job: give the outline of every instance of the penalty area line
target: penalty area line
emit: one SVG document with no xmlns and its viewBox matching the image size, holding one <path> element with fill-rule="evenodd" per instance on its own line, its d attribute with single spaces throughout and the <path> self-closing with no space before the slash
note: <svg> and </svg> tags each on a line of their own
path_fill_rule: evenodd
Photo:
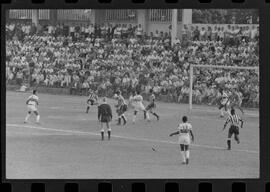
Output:
<svg viewBox="0 0 270 192">
<path fill-rule="evenodd" d="M 92 132 L 87 132 L 71 130 L 67 130 L 51 128 L 34 126 L 27 125 L 13 124 L 6 124 L 6 126 L 21 128 L 26 128 L 42 130 L 68 133 L 75 135 L 79 134 L 80 135 L 87 135 L 100 136 L 100 134 Z M 123 139 L 138 141 L 142 141 L 159 143 L 174 144 L 178 144 L 178 142 L 174 142 L 170 141 L 162 140 L 149 139 L 145 138 L 131 137 L 116 135 L 111 135 L 111 137 Z M 221 147 L 216 146 L 204 145 L 195 144 L 191 144 L 191 145 L 199 148 L 218 149 L 226 149 Z M 232 151 L 239 152 L 243 152 L 255 154 L 259 154 L 259 151 L 249 150 L 236 149 Z"/>
</svg>

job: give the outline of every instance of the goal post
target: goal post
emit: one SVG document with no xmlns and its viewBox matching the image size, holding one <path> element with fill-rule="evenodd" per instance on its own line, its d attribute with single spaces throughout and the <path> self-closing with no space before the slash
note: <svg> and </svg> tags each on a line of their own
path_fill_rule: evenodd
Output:
<svg viewBox="0 0 270 192">
<path fill-rule="evenodd" d="M 228 69 L 245 70 L 255 70 L 259 77 L 259 67 L 249 67 L 233 66 L 216 65 L 206 65 L 194 64 L 190 64 L 190 71 L 189 76 L 190 74 L 189 81 L 190 79 L 189 88 L 189 109 L 192 110 L 192 106 L 193 86 L 194 69 L 195 68 L 211 68 Z"/>
</svg>

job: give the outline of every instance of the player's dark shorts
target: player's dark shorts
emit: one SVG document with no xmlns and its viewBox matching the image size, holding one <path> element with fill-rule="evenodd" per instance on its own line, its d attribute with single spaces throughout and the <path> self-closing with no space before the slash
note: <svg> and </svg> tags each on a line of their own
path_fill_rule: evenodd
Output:
<svg viewBox="0 0 270 192">
<path fill-rule="evenodd" d="M 233 134 L 238 135 L 239 135 L 239 127 L 234 125 L 230 125 L 232 126 L 229 128 L 229 136 L 230 138 Z"/>
<path fill-rule="evenodd" d="M 90 105 L 94 105 L 95 101 L 91 99 L 89 99 L 88 101 L 88 105 L 90 102 Z"/>
<path fill-rule="evenodd" d="M 127 111 L 127 106 L 128 105 L 124 104 L 120 106 L 118 110 L 118 113 L 121 114 L 122 114 Z"/>
<path fill-rule="evenodd" d="M 150 103 L 146 108 L 146 110 L 150 110 L 155 108 L 156 106 L 156 104 L 154 103 Z"/>
<path fill-rule="evenodd" d="M 100 122 L 101 121 L 103 123 L 107 123 L 111 121 L 111 117 L 109 116 L 101 116 Z"/>
</svg>

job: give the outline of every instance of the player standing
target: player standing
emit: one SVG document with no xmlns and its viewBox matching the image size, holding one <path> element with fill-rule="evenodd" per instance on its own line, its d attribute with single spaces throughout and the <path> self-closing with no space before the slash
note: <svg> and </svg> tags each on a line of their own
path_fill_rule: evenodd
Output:
<svg viewBox="0 0 270 192">
<path fill-rule="evenodd" d="M 97 104 L 98 98 L 98 97 L 94 92 L 93 90 L 89 90 L 90 93 L 88 98 L 87 101 L 87 106 L 86 113 L 88 113 L 90 108 L 90 106 L 92 106 L 96 104 Z"/>
<path fill-rule="evenodd" d="M 132 103 L 134 107 L 134 111 L 133 122 L 134 124 L 136 119 L 137 113 L 139 111 L 143 111 L 144 113 L 144 119 L 148 119 L 146 120 L 150 121 L 148 112 L 146 110 L 144 105 L 143 104 L 143 97 L 141 96 L 139 91 L 136 91 L 136 93 L 132 100 Z"/>
<path fill-rule="evenodd" d="M 127 110 L 127 106 L 126 102 L 124 98 L 121 94 L 121 91 L 120 90 L 116 91 L 116 93 L 117 105 L 115 107 L 117 108 L 116 112 L 117 110 L 118 117 L 118 121 L 117 125 L 121 125 L 121 118 L 122 118 L 124 122 L 123 125 L 125 125 L 127 121 L 126 120 L 125 114 L 124 114 Z"/>
<path fill-rule="evenodd" d="M 28 112 L 25 119 L 24 123 L 27 123 L 29 118 L 30 117 L 32 112 L 36 115 L 36 123 L 39 123 L 40 117 L 39 113 L 37 109 L 37 107 L 39 104 L 39 99 L 37 95 L 37 90 L 33 90 L 33 94 L 30 96 L 29 97 L 26 102 L 27 107 L 28 111 Z"/>
<path fill-rule="evenodd" d="M 226 111 L 229 115 L 229 108 L 228 110 L 230 103 L 229 98 L 227 94 L 225 93 L 223 89 L 220 89 L 221 98 L 220 103 L 219 109 L 220 111 L 220 117 L 224 117 L 223 107 L 225 109 L 225 113 Z"/>
<path fill-rule="evenodd" d="M 153 92 L 153 89 L 149 89 L 151 90 L 149 91 L 151 95 L 150 94 L 149 100 L 150 102 L 146 108 L 146 111 L 148 111 L 157 118 L 158 121 L 159 119 L 159 115 L 157 115 L 154 111 L 155 107 L 156 109 L 155 96 Z"/>
<path fill-rule="evenodd" d="M 129 98 L 128 106 L 130 109 L 131 107 L 133 111 L 135 107 L 134 106 L 134 97 L 136 94 L 135 90 L 134 92 L 133 90 L 132 93 Z"/>
<path fill-rule="evenodd" d="M 174 135 L 180 134 L 179 135 L 179 141 L 181 153 L 183 160 L 182 164 L 189 164 L 189 160 L 190 154 L 189 147 L 190 143 L 194 141 L 194 136 L 192 130 L 192 125 L 186 121 L 188 121 L 188 118 L 185 116 L 183 116 L 182 119 L 182 123 L 180 123 L 178 127 L 178 131 L 175 132 L 170 134 L 170 137 Z"/>
<path fill-rule="evenodd" d="M 239 124 L 241 121 L 241 129 L 243 126 L 243 121 L 236 113 L 235 115 L 235 110 L 233 109 L 231 109 L 231 113 L 228 117 L 224 125 L 223 130 L 225 129 L 228 123 L 230 123 L 231 124 L 229 129 L 228 134 L 227 144 L 228 148 L 226 149 L 230 150 L 231 148 L 231 138 L 234 133 L 234 137 L 238 144 L 240 143 L 239 134 Z"/>
<path fill-rule="evenodd" d="M 107 99 L 104 97 L 102 101 L 104 102 L 102 104 L 98 106 L 98 119 L 101 124 L 101 139 L 104 140 L 104 127 L 106 124 L 108 135 L 108 140 L 110 140 L 111 132 L 110 124 L 109 124 L 112 119 L 112 112 L 111 108 L 109 104 L 107 104 Z"/>
</svg>

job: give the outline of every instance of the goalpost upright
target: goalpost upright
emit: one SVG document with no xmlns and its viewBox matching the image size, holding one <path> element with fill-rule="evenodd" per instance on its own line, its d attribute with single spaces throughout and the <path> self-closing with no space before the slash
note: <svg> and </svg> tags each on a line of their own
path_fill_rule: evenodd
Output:
<svg viewBox="0 0 270 192">
<path fill-rule="evenodd" d="M 193 72 L 194 68 L 213 68 L 228 69 L 232 69 L 249 70 L 255 70 L 257 73 L 259 77 L 259 67 L 248 67 L 232 66 L 216 65 L 210 65 L 190 64 L 190 76 L 189 80 L 190 78 L 189 97 L 189 109 L 192 110 L 192 103 L 193 87 Z"/>
</svg>

